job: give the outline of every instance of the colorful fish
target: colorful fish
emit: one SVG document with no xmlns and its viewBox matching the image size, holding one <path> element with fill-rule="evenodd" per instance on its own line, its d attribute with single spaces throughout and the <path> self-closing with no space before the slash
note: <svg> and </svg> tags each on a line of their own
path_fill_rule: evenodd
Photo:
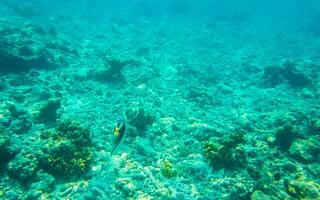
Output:
<svg viewBox="0 0 320 200">
<path fill-rule="evenodd" d="M 113 130 L 112 137 L 112 147 L 111 156 L 116 149 L 120 143 L 124 135 L 126 130 L 126 126 L 125 119 L 123 118 L 119 118 L 116 122 L 115 126 Z"/>
</svg>

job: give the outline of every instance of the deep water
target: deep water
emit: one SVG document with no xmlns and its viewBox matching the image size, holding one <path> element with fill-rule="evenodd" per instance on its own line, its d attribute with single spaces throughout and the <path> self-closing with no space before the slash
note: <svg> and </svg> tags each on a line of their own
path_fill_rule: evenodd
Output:
<svg viewBox="0 0 320 200">
<path fill-rule="evenodd" d="M 251 0 L 117 0 L 55 0 L 0 0 L 0 200 L 67 199 L 86 200 L 95 199 L 173 200 L 250 199 L 254 200 L 299 199 L 320 199 L 320 3 L 316 0 L 255 1 Z"/>
</svg>

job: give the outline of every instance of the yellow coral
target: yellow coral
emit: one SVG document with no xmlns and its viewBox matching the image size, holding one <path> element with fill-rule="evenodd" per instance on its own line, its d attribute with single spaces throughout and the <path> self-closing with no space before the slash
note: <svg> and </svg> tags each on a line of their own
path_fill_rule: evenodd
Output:
<svg viewBox="0 0 320 200">
<path fill-rule="evenodd" d="M 173 165 L 169 160 L 164 160 L 161 164 L 161 172 L 163 176 L 167 178 L 171 178 L 177 175 L 177 171 L 174 170 Z"/>
</svg>

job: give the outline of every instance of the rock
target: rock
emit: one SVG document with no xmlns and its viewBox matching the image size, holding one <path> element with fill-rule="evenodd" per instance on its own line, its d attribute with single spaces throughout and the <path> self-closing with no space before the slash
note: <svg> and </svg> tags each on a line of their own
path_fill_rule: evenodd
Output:
<svg viewBox="0 0 320 200">
<path fill-rule="evenodd" d="M 57 118 L 57 110 L 60 108 L 61 104 L 61 100 L 59 99 L 51 99 L 42 107 L 40 109 L 39 113 L 38 118 L 37 118 L 40 123 L 52 122 L 56 122 Z"/>
</svg>

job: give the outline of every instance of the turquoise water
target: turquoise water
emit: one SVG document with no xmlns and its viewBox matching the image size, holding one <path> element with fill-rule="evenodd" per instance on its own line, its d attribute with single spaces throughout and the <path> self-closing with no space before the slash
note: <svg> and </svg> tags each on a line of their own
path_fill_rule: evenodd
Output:
<svg viewBox="0 0 320 200">
<path fill-rule="evenodd" d="M 218 0 L 207 1 L 175 0 L 144 0 L 94 1 L 11 0 L 0 2 L 0 199 L 18 200 L 49 199 L 103 199 L 173 200 L 250 199 L 254 200 L 275 199 L 320 199 L 320 3 L 315 0 L 252 1 Z"/>
</svg>

